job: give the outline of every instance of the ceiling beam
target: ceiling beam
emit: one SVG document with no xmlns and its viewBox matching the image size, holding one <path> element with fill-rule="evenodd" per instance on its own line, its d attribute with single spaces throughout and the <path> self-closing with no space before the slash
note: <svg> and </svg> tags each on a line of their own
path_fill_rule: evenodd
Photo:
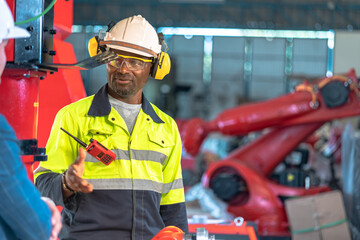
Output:
<svg viewBox="0 0 360 240">
<path fill-rule="evenodd" d="M 196 3 L 191 4 L 181 3 L 171 3 L 163 1 L 141 0 L 74 0 L 74 24 L 79 25 L 105 25 L 112 20 L 116 21 L 132 15 L 139 14 L 143 16 L 156 27 L 208 27 L 241 28 L 276 29 L 307 30 L 326 30 L 333 29 L 360 30 L 360 4 L 350 3 L 341 3 L 328 1 L 319 3 L 293 3 L 290 1 L 286 3 L 247 1 L 212 1 L 208 4 Z"/>
</svg>

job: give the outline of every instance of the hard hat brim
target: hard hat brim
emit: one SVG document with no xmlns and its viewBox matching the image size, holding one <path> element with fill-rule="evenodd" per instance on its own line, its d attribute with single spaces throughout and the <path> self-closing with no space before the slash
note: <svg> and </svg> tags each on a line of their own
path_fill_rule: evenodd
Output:
<svg viewBox="0 0 360 240">
<path fill-rule="evenodd" d="M 110 48 L 116 49 L 120 50 L 137 54 L 142 56 L 149 57 L 157 57 L 158 53 L 157 53 L 152 50 L 133 44 L 125 42 L 119 41 L 100 41 L 100 43 L 99 44 L 104 46 L 105 45 Z"/>
<path fill-rule="evenodd" d="M 127 52 L 133 53 L 141 56 L 148 57 L 154 57 L 154 55 L 148 54 L 142 51 L 137 50 L 125 47 L 113 45 L 110 45 L 109 48 L 114 49 L 115 49 Z"/>
</svg>

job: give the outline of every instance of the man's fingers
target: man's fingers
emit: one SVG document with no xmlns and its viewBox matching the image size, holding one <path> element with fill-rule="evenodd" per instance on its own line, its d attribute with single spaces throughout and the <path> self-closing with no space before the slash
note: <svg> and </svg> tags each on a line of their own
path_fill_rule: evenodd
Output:
<svg viewBox="0 0 360 240">
<path fill-rule="evenodd" d="M 50 198 L 45 197 L 41 197 L 41 198 L 48 206 L 50 210 L 52 216 L 51 217 L 51 222 L 52 228 L 51 235 L 49 239 L 50 240 L 56 240 L 59 233 L 62 227 L 62 221 L 60 213 L 55 204 Z"/>
<path fill-rule="evenodd" d="M 79 153 L 77 158 L 74 163 L 70 165 L 67 172 L 65 177 L 67 185 L 74 191 L 88 193 L 93 191 L 93 186 L 86 181 L 82 177 L 84 171 L 85 165 L 86 152 L 83 148 L 79 148 Z"/>
<path fill-rule="evenodd" d="M 82 176 L 85 166 L 86 151 L 82 148 L 79 148 L 79 151 L 78 156 L 72 165 L 71 164 L 68 170 L 69 172 L 69 175 L 76 175 L 80 177 Z"/>
<path fill-rule="evenodd" d="M 84 164 L 86 156 L 86 152 L 83 148 L 79 148 L 79 151 L 78 156 L 74 163 L 76 165 L 80 165 Z"/>
<path fill-rule="evenodd" d="M 84 193 L 89 193 L 93 191 L 93 187 L 92 184 L 88 183 L 85 179 L 84 181 L 86 182 L 82 182 L 79 189 L 81 190 L 78 190 Z"/>
<path fill-rule="evenodd" d="M 69 174 L 68 179 L 68 184 L 74 191 L 87 193 L 92 192 L 93 188 L 92 184 L 89 183 L 89 182 L 82 178 L 77 175 L 71 174 Z"/>
<path fill-rule="evenodd" d="M 78 192 L 89 193 L 93 191 L 93 187 L 92 184 L 90 184 L 85 180 L 83 181 L 76 186 L 75 189 Z"/>
<path fill-rule="evenodd" d="M 62 227 L 62 225 L 61 216 L 57 208 L 56 211 L 53 211 L 52 220 L 52 229 L 51 236 L 53 239 L 57 239 L 57 237 Z"/>
</svg>

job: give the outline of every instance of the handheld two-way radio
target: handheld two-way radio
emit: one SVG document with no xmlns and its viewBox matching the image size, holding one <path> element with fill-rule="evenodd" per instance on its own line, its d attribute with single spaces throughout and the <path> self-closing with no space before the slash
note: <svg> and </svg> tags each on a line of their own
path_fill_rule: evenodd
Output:
<svg viewBox="0 0 360 240">
<path fill-rule="evenodd" d="M 88 153 L 97 159 L 102 162 L 106 165 L 108 165 L 116 158 L 116 154 L 102 145 L 97 141 L 91 138 L 90 141 L 91 143 L 88 145 L 65 130 L 66 129 L 61 128 L 60 129 L 66 133 L 79 143 L 81 145 L 85 148 Z"/>
</svg>

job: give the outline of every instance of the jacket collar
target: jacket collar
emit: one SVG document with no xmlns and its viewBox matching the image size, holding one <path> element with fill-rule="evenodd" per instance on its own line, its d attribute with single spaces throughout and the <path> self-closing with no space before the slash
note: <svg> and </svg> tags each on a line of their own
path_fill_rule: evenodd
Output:
<svg viewBox="0 0 360 240">
<path fill-rule="evenodd" d="M 108 86 L 106 83 L 95 95 L 93 99 L 92 103 L 88 112 L 89 117 L 90 116 L 102 116 L 109 115 L 111 110 L 111 106 L 108 97 Z M 154 122 L 159 123 L 164 123 L 156 113 L 149 101 L 145 98 L 144 94 L 142 94 L 142 108 L 143 112 L 150 116 Z"/>
</svg>

